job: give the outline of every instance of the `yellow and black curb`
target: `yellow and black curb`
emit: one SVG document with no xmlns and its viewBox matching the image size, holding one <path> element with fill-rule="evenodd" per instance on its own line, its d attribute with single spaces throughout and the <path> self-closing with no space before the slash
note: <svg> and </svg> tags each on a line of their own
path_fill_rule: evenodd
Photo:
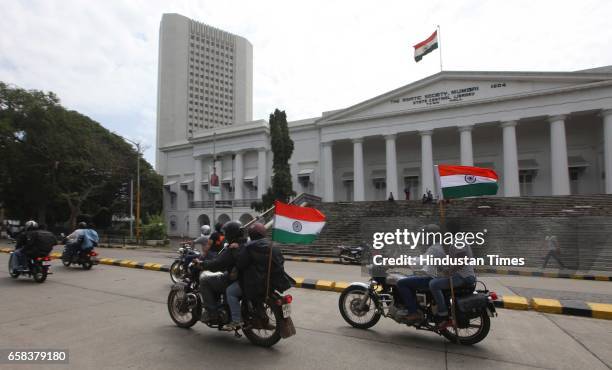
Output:
<svg viewBox="0 0 612 370">
<path fill-rule="evenodd" d="M 537 271 L 514 270 L 504 268 L 486 267 L 477 268 L 476 271 L 482 273 L 488 273 L 492 274 L 516 276 L 536 277 L 559 278 L 599 281 L 612 281 L 612 275 L 599 275 L 575 273 L 549 272 Z M 286 261 L 301 262 L 332 264 L 343 264 L 338 258 L 324 257 L 285 256 L 284 257 Z"/>
<path fill-rule="evenodd" d="M 520 296 L 499 296 L 494 303 L 496 307 L 500 308 L 518 310 L 533 310 L 538 312 L 595 318 L 600 319 L 612 320 L 612 304 L 587 302 L 581 301 L 561 301 L 556 299 L 542 298 L 531 298 Z M 295 287 L 299 288 L 335 292 L 341 292 L 351 284 L 347 282 L 297 277 L 295 280 Z M 155 263 L 146 263 L 129 260 L 123 260 L 108 258 L 100 258 L 98 263 L 106 265 L 132 268 L 156 271 L 169 272 L 170 265 Z M 57 259 L 61 258 L 61 253 L 54 252 L 49 255 L 53 259 Z M 13 252 L 11 248 L 0 248 L 0 252 L 7 253 Z"/>
</svg>

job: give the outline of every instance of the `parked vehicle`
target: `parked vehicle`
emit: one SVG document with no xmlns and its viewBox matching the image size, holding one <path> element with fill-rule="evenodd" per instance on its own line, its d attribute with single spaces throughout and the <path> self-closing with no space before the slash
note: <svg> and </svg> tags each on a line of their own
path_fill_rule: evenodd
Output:
<svg viewBox="0 0 612 370">
<path fill-rule="evenodd" d="M 339 250 L 339 258 L 341 263 L 346 264 L 357 264 L 361 263 L 363 256 L 364 251 L 366 246 L 352 246 L 340 245 L 335 247 Z"/>
<path fill-rule="evenodd" d="M 419 309 L 422 314 L 422 320 L 415 322 L 406 322 L 397 314 L 398 308 L 395 303 L 399 301 L 399 293 L 396 287 L 397 281 L 406 276 L 398 273 L 390 273 L 383 277 L 372 277 L 368 284 L 359 282 L 353 283 L 343 291 L 339 299 L 339 307 L 341 314 L 345 321 L 354 327 L 362 329 L 367 329 L 373 326 L 383 317 L 390 318 L 401 324 L 412 326 L 419 330 L 425 330 L 438 333 L 453 342 L 457 342 L 464 345 L 473 345 L 483 340 L 489 332 L 491 323 L 490 318 L 497 315 L 493 301 L 497 299 L 496 293 L 488 291 L 482 282 L 476 282 L 483 285 L 484 289 L 476 290 L 474 286 L 455 288 L 456 306 L 455 311 L 457 332 L 453 326 L 438 329 L 435 317 L 437 311 L 434 299 L 428 290 L 417 291 L 417 300 Z M 451 295 L 449 290 L 444 292 L 448 307 L 450 307 Z"/>
<path fill-rule="evenodd" d="M 270 347 L 277 343 L 281 338 L 287 338 L 295 334 L 295 329 L 290 317 L 291 311 L 292 296 L 274 292 L 265 302 L 257 304 L 245 299 L 241 302 L 242 318 L 244 324 L 241 330 L 250 342 L 259 346 Z M 190 328 L 200 320 L 209 327 L 222 330 L 223 326 L 230 322 L 230 310 L 224 294 L 221 299 L 221 304 L 215 322 L 203 306 L 203 300 L 199 290 L 199 278 L 188 278 L 173 285 L 169 294 L 167 304 L 170 316 L 177 326 L 184 328 Z M 241 337 L 237 329 L 234 336 Z M 217 273 L 202 272 L 212 274 Z"/>
<path fill-rule="evenodd" d="M 178 256 L 172 264 L 169 270 L 170 276 L 173 283 L 177 283 L 184 280 L 189 272 L 189 265 L 193 260 L 195 258 L 201 256 L 201 252 L 194 248 L 193 244 L 190 242 L 183 242 L 178 250 Z"/>
<path fill-rule="evenodd" d="M 37 283 L 43 283 L 51 272 L 49 272 L 50 264 L 50 257 L 48 256 L 31 258 L 27 258 L 27 265 L 26 269 L 17 271 L 13 271 L 12 266 L 12 259 L 15 258 L 13 253 L 10 254 L 8 265 L 9 267 L 9 273 L 12 278 L 17 279 L 21 275 L 27 275 L 33 278 Z"/>
</svg>

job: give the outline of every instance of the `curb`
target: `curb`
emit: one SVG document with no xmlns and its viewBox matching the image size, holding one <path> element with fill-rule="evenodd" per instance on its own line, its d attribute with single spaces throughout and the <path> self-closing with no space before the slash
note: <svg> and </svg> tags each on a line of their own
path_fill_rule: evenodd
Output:
<svg viewBox="0 0 612 370">
<path fill-rule="evenodd" d="M 597 303 L 580 301 L 566 301 L 562 302 L 556 299 L 540 298 L 530 298 L 519 296 L 501 296 L 493 303 L 496 307 L 505 309 L 522 310 L 533 310 L 538 312 L 565 315 L 586 317 L 598 319 L 612 320 L 612 304 Z M 348 282 L 296 277 L 294 287 L 299 288 L 335 292 L 339 293 L 351 285 Z M 109 258 L 100 258 L 99 264 L 156 271 L 169 272 L 170 265 L 154 263 L 146 263 L 129 260 L 121 260 Z M 49 255 L 53 259 L 59 259 L 62 253 L 54 252 Z M 11 248 L 0 248 L 0 252 L 7 253 L 13 252 Z"/>
<path fill-rule="evenodd" d="M 531 271 L 515 270 L 485 267 L 475 268 L 476 272 L 504 275 L 519 276 L 536 277 L 559 278 L 583 280 L 602 281 L 612 281 L 612 275 L 598 275 L 575 273 L 577 274 L 551 272 Z M 290 256 L 284 256 L 286 261 L 334 264 L 345 265 L 336 258 L 326 257 L 312 257 Z"/>
</svg>

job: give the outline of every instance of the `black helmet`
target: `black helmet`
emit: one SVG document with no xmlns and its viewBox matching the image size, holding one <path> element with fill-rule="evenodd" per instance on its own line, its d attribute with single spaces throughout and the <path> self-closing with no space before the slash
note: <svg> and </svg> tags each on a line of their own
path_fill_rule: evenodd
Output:
<svg viewBox="0 0 612 370">
<path fill-rule="evenodd" d="M 260 239 L 265 238 L 267 230 L 263 224 L 258 222 L 256 222 L 248 228 L 248 233 L 251 240 L 256 240 Z"/>
<path fill-rule="evenodd" d="M 223 225 L 222 230 L 225 236 L 225 240 L 226 240 L 230 243 L 237 242 L 244 237 L 244 233 L 242 228 L 242 224 L 238 221 L 229 221 Z"/>
<path fill-rule="evenodd" d="M 83 229 L 87 228 L 87 223 L 82 221 L 78 223 L 77 228 L 79 229 Z"/>
</svg>

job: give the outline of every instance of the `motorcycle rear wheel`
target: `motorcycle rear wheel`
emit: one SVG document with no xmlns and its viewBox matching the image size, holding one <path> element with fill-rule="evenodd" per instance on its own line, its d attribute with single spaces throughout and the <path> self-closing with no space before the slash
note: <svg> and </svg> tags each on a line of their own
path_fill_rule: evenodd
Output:
<svg viewBox="0 0 612 370">
<path fill-rule="evenodd" d="M 71 265 L 71 261 L 66 259 L 62 259 L 62 263 L 65 267 L 69 267 Z"/>
<path fill-rule="evenodd" d="M 441 334 L 451 342 L 457 343 L 457 338 L 459 340 L 459 344 L 466 345 L 472 345 L 477 343 L 483 340 L 487 336 L 490 329 L 490 318 L 486 310 L 483 310 L 480 315 L 476 318 L 470 320 L 470 326 L 477 326 L 472 322 L 478 320 L 479 322 L 476 332 L 472 334 L 469 334 L 468 330 L 469 328 L 461 329 L 463 328 L 458 328 L 459 335 L 458 338 L 454 331 L 454 327 L 448 327 L 440 332 Z M 470 335 L 461 335 L 463 334 L 468 334 Z"/>
<path fill-rule="evenodd" d="M 38 283 L 42 283 L 46 280 L 47 276 L 47 270 L 39 266 L 37 266 L 33 268 L 33 279 Z"/>
<path fill-rule="evenodd" d="M 177 295 L 179 291 L 171 290 L 168 296 L 167 305 L 171 319 L 173 320 L 176 325 L 182 328 L 189 328 L 196 324 L 200 318 L 202 309 L 202 305 L 199 299 L 198 300 L 195 307 L 185 312 L 181 312 L 180 306 L 182 303 Z"/>
<path fill-rule="evenodd" d="M 270 306 L 266 303 L 264 303 L 264 307 L 269 320 L 269 325 L 274 326 L 274 330 L 260 329 L 255 329 L 251 327 L 243 328 L 243 332 L 249 341 L 255 345 L 263 347 L 270 347 L 276 344 L 281 338 L 280 329 L 281 331 L 280 324 L 283 319 L 282 309 L 278 306 Z"/>
<path fill-rule="evenodd" d="M 176 283 L 181 282 L 184 276 L 184 269 L 183 265 L 181 261 L 175 261 L 171 266 L 169 270 L 171 279 L 173 283 Z"/>
<path fill-rule="evenodd" d="M 90 270 L 92 268 L 93 264 L 94 263 L 90 260 L 86 261 L 84 261 L 82 265 L 82 268 L 85 270 Z"/>
<path fill-rule="evenodd" d="M 375 299 L 365 288 L 359 287 L 349 287 L 342 292 L 339 299 L 339 309 L 343 319 L 353 327 L 361 329 L 367 329 L 374 326 L 381 319 L 381 314 L 377 309 Z M 364 294 L 369 294 L 369 301 L 366 302 L 367 310 L 363 311 L 358 305 Z"/>
</svg>

